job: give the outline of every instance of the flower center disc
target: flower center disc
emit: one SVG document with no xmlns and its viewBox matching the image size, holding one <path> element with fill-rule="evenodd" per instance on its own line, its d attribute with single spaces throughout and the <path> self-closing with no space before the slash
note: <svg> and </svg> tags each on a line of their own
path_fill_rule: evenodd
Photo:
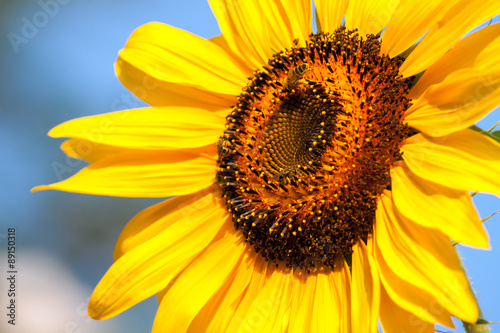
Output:
<svg viewBox="0 0 500 333">
<path fill-rule="evenodd" d="M 358 238 L 366 239 L 371 232 L 376 210 L 376 198 L 385 189 L 390 187 L 390 166 L 401 158 L 400 147 L 403 140 L 410 135 L 409 128 L 401 122 L 404 112 L 409 106 L 408 93 L 412 80 L 402 78 L 398 72 L 401 61 L 380 55 L 380 44 L 376 36 L 370 35 L 363 41 L 356 32 L 341 28 L 332 34 L 319 33 L 311 36 L 306 47 L 297 47 L 277 53 L 262 70 L 256 71 L 227 118 L 226 130 L 218 143 L 219 154 L 217 178 L 236 229 L 241 229 L 248 243 L 267 260 L 277 263 L 282 261 L 289 267 L 311 268 L 324 265 L 332 267 L 337 255 L 349 255 Z"/>
</svg>

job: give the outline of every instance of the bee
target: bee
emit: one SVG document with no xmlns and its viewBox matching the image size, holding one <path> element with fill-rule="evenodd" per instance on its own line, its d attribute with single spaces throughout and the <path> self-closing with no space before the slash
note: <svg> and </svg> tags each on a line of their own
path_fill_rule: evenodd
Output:
<svg viewBox="0 0 500 333">
<path fill-rule="evenodd" d="M 231 153 L 232 152 L 230 148 L 231 145 L 230 141 L 220 138 L 217 143 L 217 148 L 219 159 L 220 160 L 221 160 L 225 157 L 229 156 Z"/>
<path fill-rule="evenodd" d="M 297 171 L 295 168 L 291 168 L 287 167 L 272 177 L 271 180 L 275 181 L 275 180 L 282 185 L 287 185 L 290 183 L 290 179 L 296 175 Z"/>
<path fill-rule="evenodd" d="M 288 72 L 288 74 L 285 80 L 284 79 L 283 90 L 286 91 L 290 91 L 296 87 L 298 83 L 309 69 L 310 69 L 309 65 L 306 63 L 302 63 Z"/>
</svg>

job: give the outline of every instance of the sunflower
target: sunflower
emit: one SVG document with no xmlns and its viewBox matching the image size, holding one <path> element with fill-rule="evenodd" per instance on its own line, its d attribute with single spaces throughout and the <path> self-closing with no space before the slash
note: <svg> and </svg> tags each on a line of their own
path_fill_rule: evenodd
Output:
<svg viewBox="0 0 500 333">
<path fill-rule="evenodd" d="M 500 144 L 489 136 L 470 128 L 500 102 L 500 67 L 497 54 L 500 50 L 500 24 L 491 24 L 462 37 L 500 11 L 499 1 L 371 1 L 315 1 L 316 32 L 312 32 L 313 6 L 312 1 L 209 0 L 223 35 L 208 40 L 162 23 L 149 23 L 135 30 L 116 61 L 116 73 L 123 84 L 151 107 L 129 110 L 72 120 L 53 128 L 48 135 L 69 138 L 61 147 L 68 155 L 87 160 L 91 164 L 65 181 L 36 188 L 125 197 L 172 197 L 141 212 L 127 224 L 117 242 L 113 264 L 94 291 L 89 304 L 89 316 L 97 320 L 112 317 L 156 293 L 160 304 L 152 332 L 376 332 L 378 318 L 385 332 L 433 332 L 435 322 L 453 328 L 452 316 L 475 324 L 479 310 L 452 242 L 480 248 L 489 248 L 488 236 L 471 201 L 470 190 L 500 194 Z"/>
</svg>

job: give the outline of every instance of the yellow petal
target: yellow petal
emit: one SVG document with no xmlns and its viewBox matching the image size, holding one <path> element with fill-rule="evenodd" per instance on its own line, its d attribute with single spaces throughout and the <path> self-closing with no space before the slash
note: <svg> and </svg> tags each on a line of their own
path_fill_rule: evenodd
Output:
<svg viewBox="0 0 500 333">
<path fill-rule="evenodd" d="M 350 0 L 345 17 L 345 26 L 349 29 L 353 29 L 357 28 L 361 36 L 365 36 L 367 34 L 376 34 L 382 31 L 389 21 L 399 1 L 389 0 Z"/>
<path fill-rule="evenodd" d="M 272 54 L 271 45 L 270 41 L 271 37 L 264 14 L 257 1 L 217 0 L 209 0 L 211 8 L 217 20 L 222 33 L 228 44 L 231 50 L 248 63 L 255 69 L 259 68 L 266 63 Z"/>
<path fill-rule="evenodd" d="M 273 28 L 276 27 L 281 27 L 282 34 L 276 37 L 282 40 L 287 30 L 291 32 L 292 40 L 297 38 L 302 42 L 306 41 L 312 32 L 312 2 L 308 0 L 288 1 L 290 0 L 280 0 L 279 3 L 282 4 L 285 10 L 285 15 L 278 17 L 275 21 L 271 23 Z M 288 47 L 292 45 L 289 41 L 284 40 L 279 44 Z M 284 30 L 283 25 L 289 22 L 287 27 Z"/>
<path fill-rule="evenodd" d="M 83 169 L 73 176 L 61 182 L 48 185 L 37 186 L 33 191 L 52 189 L 79 193 L 128 197 L 168 197 L 174 195 L 181 195 L 193 193 L 210 186 L 214 181 L 216 165 L 213 159 L 175 151 L 126 151 L 98 161 Z"/>
<path fill-rule="evenodd" d="M 441 19 L 434 24 L 401 66 L 400 71 L 405 77 L 411 76 L 423 71 L 429 67 L 451 48 L 461 37 L 474 28 L 482 23 L 498 14 L 500 11 L 497 0 L 474 1 L 466 0 L 461 0 L 448 10 Z"/>
<path fill-rule="evenodd" d="M 224 225 L 232 226 L 226 210 L 219 205 L 215 204 L 193 216 L 189 216 L 170 225 L 155 236 L 127 252 L 114 263 L 98 284 L 91 297 L 89 304 L 89 316 L 95 319 L 105 319 L 113 316 L 125 310 L 165 288 L 176 275 L 181 271 L 208 246 Z"/>
<path fill-rule="evenodd" d="M 328 268 L 323 268 L 309 274 L 303 270 L 295 270 L 294 277 L 295 281 L 290 312 L 290 320 L 288 332 L 296 332 L 296 333 L 309 331 L 314 332 L 336 332 L 340 331 L 345 332 L 340 328 L 344 325 L 345 313 L 342 311 L 349 306 L 349 299 L 346 303 L 340 304 L 341 298 L 344 298 L 346 294 L 345 289 L 347 284 L 336 285 L 336 278 L 339 278 L 340 272 L 334 272 Z"/>
<path fill-rule="evenodd" d="M 212 298 L 207 303 L 194 319 L 187 332 L 189 333 L 208 332 L 225 332 L 230 320 L 233 316 L 250 282 L 255 270 L 261 269 L 257 262 L 260 255 L 254 254 L 245 260 L 242 260 L 240 264 L 233 273 L 234 277 L 229 278 L 226 282 Z"/>
<path fill-rule="evenodd" d="M 268 262 L 261 257 L 257 258 L 257 265 L 253 273 L 248 287 L 245 291 L 244 295 L 238 304 L 235 304 L 235 310 L 233 315 L 228 320 L 226 332 L 233 332 L 244 331 L 242 328 L 249 329 L 248 325 L 253 325 L 253 322 L 248 323 L 243 320 L 246 314 L 254 302 L 254 301 L 267 282 L 268 276 L 272 274 L 271 270 L 268 275 L 267 269 L 270 269 Z M 222 331 L 215 329 L 211 332 L 217 333 Z"/>
<path fill-rule="evenodd" d="M 61 144 L 61 149 L 69 156 L 73 158 L 79 158 L 91 163 L 94 163 L 105 158 L 124 152 L 140 152 L 142 149 L 133 149 L 103 144 L 96 142 L 83 139 L 74 138 L 66 141 Z M 184 153 L 193 155 L 216 156 L 217 152 L 216 144 L 213 144 L 197 148 L 181 149 Z M 170 151 L 166 154 L 175 154 L 175 151 Z"/>
<path fill-rule="evenodd" d="M 411 137 L 405 141 L 402 148 L 404 159 L 409 169 L 419 177 L 442 185 L 451 188 L 464 191 L 478 191 L 492 193 L 500 196 L 500 178 L 497 173 L 500 168 L 500 144 L 486 136 L 471 130 L 467 129 L 441 138 L 424 137 L 421 133 Z"/>
<path fill-rule="evenodd" d="M 255 263 L 251 275 L 248 287 L 244 290 L 240 290 L 241 297 L 238 299 L 227 309 L 226 316 L 216 317 L 213 326 L 212 324 L 206 332 L 218 333 L 222 331 L 230 332 L 232 331 L 228 328 L 230 324 L 234 323 L 235 320 L 239 322 L 244 318 L 239 314 L 241 309 L 243 314 L 253 302 L 253 301 L 261 289 L 262 290 L 266 277 L 268 265 L 264 258 L 258 255 L 255 259 Z"/>
<path fill-rule="evenodd" d="M 322 31 L 327 32 L 333 32 L 341 26 L 342 20 L 345 13 L 349 4 L 349 0 L 329 1 L 331 0 L 315 0 L 316 9 L 317 13 L 321 26 Z"/>
<path fill-rule="evenodd" d="M 235 270 L 249 253 L 245 254 L 246 244 L 239 233 L 234 231 L 234 227 L 223 238 L 213 244 L 187 267 L 171 286 L 162 300 L 156 315 L 152 332 L 170 332 L 174 327 L 176 332 L 186 332 L 195 317 L 212 296 L 225 284 L 231 281 L 232 276 L 234 279 Z M 232 224 L 229 220 L 227 224 Z"/>
<path fill-rule="evenodd" d="M 380 299 L 380 283 L 378 279 L 378 274 L 372 266 L 373 259 L 369 261 L 369 254 L 363 240 L 359 239 L 357 243 L 353 246 L 352 261 L 352 281 L 351 302 L 352 332 L 377 332 L 377 328 L 378 308 Z"/>
<path fill-rule="evenodd" d="M 351 332 L 351 308 L 350 304 L 351 300 L 351 278 L 350 269 L 348 265 L 342 256 L 338 256 L 335 260 L 334 269 L 333 275 L 329 275 L 330 283 L 335 286 L 336 292 L 338 299 L 338 303 L 340 307 L 340 310 L 338 315 L 340 327 L 340 332 L 344 332 L 348 333 Z"/>
<path fill-rule="evenodd" d="M 246 83 L 246 74 L 223 49 L 214 43 L 177 28 L 159 23 L 148 23 L 136 29 L 130 37 L 124 48 L 119 54 L 120 59 L 146 72 L 152 77 L 162 81 L 180 84 L 222 94 L 237 95 Z"/>
<path fill-rule="evenodd" d="M 441 57 L 427 69 L 414 87 L 410 90 L 410 98 L 417 99 L 430 87 L 441 82 L 450 75 L 462 70 L 471 69 L 478 71 L 488 70 L 491 77 L 485 78 L 485 83 L 493 80 L 492 74 L 498 76 L 499 66 L 496 57 L 500 49 L 500 24 L 497 23 L 483 28 L 467 36 L 461 40 L 448 52 Z"/>
<path fill-rule="evenodd" d="M 495 108 L 500 102 L 500 88 L 497 88 L 498 82 L 495 82 L 491 85 L 482 80 L 487 77 L 467 70 L 448 77 L 442 84 L 429 88 L 422 98 L 418 99 L 408 111 L 410 113 L 404 118 L 408 125 L 428 135 L 437 137 L 447 135 L 453 132 L 464 130 L 472 125 Z M 457 104 L 451 104 L 450 101 L 455 101 Z"/>
<path fill-rule="evenodd" d="M 314 297 L 314 307 L 308 311 L 312 311 L 312 317 L 311 328 L 313 332 L 336 332 L 340 331 L 340 322 L 338 316 L 332 316 L 332 314 L 338 314 L 342 313 L 342 308 L 347 306 L 347 304 L 340 304 L 339 297 L 337 294 L 335 286 L 332 283 L 333 276 L 334 274 L 331 269 L 326 269 L 322 272 L 317 273 L 316 280 L 316 287 Z"/>
<path fill-rule="evenodd" d="M 301 269 L 297 269 L 294 275 L 294 298 L 291 303 L 290 310 L 290 319 L 288 331 L 291 333 L 297 333 L 306 331 L 308 327 L 311 323 L 312 315 L 310 311 L 313 307 L 316 278 L 315 276 L 308 276 L 306 272 Z"/>
<path fill-rule="evenodd" d="M 226 116 L 231 112 L 228 110 L 222 110 L 214 112 L 214 114 L 220 117 L 225 118 L 226 118 Z"/>
<path fill-rule="evenodd" d="M 70 137 L 88 140 L 97 143 L 121 147 L 147 149 L 162 149 L 195 148 L 211 145 L 215 148 L 215 143 L 224 129 L 225 120 L 211 112 L 200 109 L 181 107 L 152 107 L 154 108 L 135 109 L 80 118 L 68 121 L 53 128 L 48 134 L 53 137 Z"/>
<path fill-rule="evenodd" d="M 214 111 L 227 108 L 234 104 L 235 98 L 235 94 L 224 94 L 208 91 L 202 88 L 189 86 L 183 84 L 168 82 L 162 79 L 156 77 L 149 73 L 148 68 L 139 68 L 134 65 L 129 63 L 122 59 L 118 58 L 115 65 L 115 72 L 122 84 L 136 96 L 143 101 L 150 105 L 157 106 L 178 106 L 196 108 Z M 138 106 L 138 103 L 126 95 L 118 99 L 113 103 L 116 109 L 129 109 Z"/>
<path fill-rule="evenodd" d="M 413 313 L 405 310 L 396 304 L 388 295 L 383 287 L 381 291 L 380 314 L 380 321 L 384 332 L 387 333 L 415 332 L 424 333 L 434 333 L 434 324 L 422 320 Z"/>
<path fill-rule="evenodd" d="M 267 276 L 265 284 L 254 299 L 251 305 L 243 316 L 239 327 L 239 331 L 262 332 L 283 332 L 287 327 L 287 323 L 284 323 L 285 314 L 294 298 L 294 291 L 292 285 L 293 274 L 290 269 L 278 269 L 274 267 L 270 267 L 267 272 Z"/>
<path fill-rule="evenodd" d="M 209 0 L 210 5 L 217 19 L 223 35 L 230 49 L 254 69 L 262 67 L 273 54 L 293 45 L 293 39 L 298 38 L 304 43 L 312 28 L 312 13 L 311 2 L 306 0 L 292 1 L 277 0 L 265 1 L 215 0 Z"/>
<path fill-rule="evenodd" d="M 172 198 L 152 206 L 142 211 L 130 220 L 122 231 L 115 246 L 114 257 L 115 261 L 124 254 L 153 238 L 163 231 L 175 224 L 184 224 L 184 228 L 189 228 L 192 223 L 196 223 L 200 213 L 207 211 L 212 211 L 215 205 L 225 205 L 220 200 L 220 191 L 213 185 L 196 193 Z"/>
<path fill-rule="evenodd" d="M 237 53 L 231 49 L 226 39 L 223 35 L 221 35 L 210 38 L 210 42 L 211 41 L 226 51 L 233 59 L 237 63 L 240 68 L 244 69 L 245 73 L 247 73 L 247 77 L 251 77 L 255 68 L 253 68 L 252 64 L 249 63 Z"/>
<path fill-rule="evenodd" d="M 468 192 L 451 189 L 432 182 L 427 181 L 413 174 L 403 162 L 391 169 L 391 180 L 394 203 L 402 215 L 424 227 L 438 229 L 451 238 L 463 244 L 478 247 L 489 248 L 488 236 L 482 224 L 472 203 Z"/>
<path fill-rule="evenodd" d="M 107 145 L 83 139 L 70 139 L 62 143 L 61 148 L 67 155 L 73 158 L 79 158 L 92 163 L 96 162 L 110 156 L 123 152 L 128 149 L 125 148 Z"/>
<path fill-rule="evenodd" d="M 424 321 L 440 323 L 446 326 L 453 327 L 453 323 L 450 316 L 449 312 L 445 309 L 436 301 L 434 297 L 425 290 L 417 287 L 399 278 L 391 269 L 384 260 L 376 244 L 374 252 L 377 266 L 380 273 L 380 277 L 382 284 L 393 301 L 399 306 Z"/>
<path fill-rule="evenodd" d="M 452 6 L 460 0 L 434 1 L 403 0 L 400 1 L 383 33 L 382 38 L 381 53 L 388 54 L 391 58 L 396 56 L 403 52 L 415 44 L 429 29 L 435 22 L 439 21 L 442 17 Z"/>
<path fill-rule="evenodd" d="M 384 285 L 393 300 L 407 310 L 411 312 L 411 309 L 398 302 L 390 291 L 395 291 L 399 281 L 405 281 L 400 285 L 410 284 L 409 289 L 414 288 L 419 289 L 430 295 L 434 299 L 434 303 L 438 303 L 453 315 L 468 322 L 476 322 L 478 314 L 478 308 L 474 297 L 471 293 L 456 252 L 448 238 L 439 231 L 420 226 L 402 216 L 388 196 L 384 195 L 379 199 L 374 232 L 374 238 L 378 252 L 377 261 L 383 260 L 387 266 L 379 269 L 381 275 L 385 277 Z M 439 314 L 432 303 L 417 303 L 419 299 L 414 299 L 415 305 L 425 309 L 429 315 L 435 315 L 437 319 Z M 446 326 L 451 323 L 438 320 Z M 428 316 L 421 316 L 422 320 L 427 320 Z"/>
<path fill-rule="evenodd" d="M 497 60 L 497 56 L 500 51 L 500 24 L 495 24 L 470 35 L 461 41 L 451 50 L 429 68 L 411 91 L 409 96 L 415 100 L 413 105 L 407 110 L 405 118 L 409 125 L 427 134 L 434 136 L 441 136 L 470 127 L 494 108 L 500 103 L 500 66 Z"/>
</svg>

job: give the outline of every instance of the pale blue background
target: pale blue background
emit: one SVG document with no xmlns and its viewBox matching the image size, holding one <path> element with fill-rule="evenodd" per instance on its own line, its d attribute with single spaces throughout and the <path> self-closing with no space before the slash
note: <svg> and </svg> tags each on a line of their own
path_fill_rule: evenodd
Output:
<svg viewBox="0 0 500 333">
<path fill-rule="evenodd" d="M 158 21 L 182 28 L 206 38 L 219 34 L 217 23 L 205 0 L 174 1 L 160 0 L 139 1 L 129 0 L 115 1 L 71 0 L 59 5 L 58 9 L 26 44 L 21 44 L 16 53 L 7 37 L 10 32 L 21 35 L 25 19 L 32 21 L 43 9 L 38 1 L 1 0 L 0 9 L 0 144 L 2 155 L 0 166 L 0 231 L 1 251 L 5 250 L 5 230 L 10 225 L 18 228 L 18 266 L 20 283 L 32 279 L 31 259 L 36 252 L 57 261 L 83 289 L 84 293 L 74 297 L 69 304 L 74 304 L 74 313 L 61 321 L 51 332 L 72 331 L 71 323 L 76 321 L 76 332 L 97 332 L 99 325 L 109 325 L 107 331 L 134 332 L 150 332 L 157 304 L 154 297 L 105 323 L 86 320 L 79 307 L 111 264 L 114 243 L 125 223 L 142 209 L 158 201 L 154 199 L 128 199 L 92 196 L 51 191 L 29 193 L 33 186 L 59 181 L 58 174 L 54 170 L 54 165 L 64 166 L 68 172 L 61 175 L 65 178 L 79 170 L 85 163 L 67 158 L 58 148 L 63 139 L 53 139 L 46 136 L 47 131 L 54 126 L 72 118 L 108 112 L 142 105 L 119 82 L 114 73 L 113 65 L 117 54 L 135 28 L 149 21 Z M 500 321 L 499 299 L 500 218 L 500 214 L 486 222 L 491 237 L 492 251 L 482 251 L 465 248 L 460 249 L 486 316 L 490 321 Z M 500 209 L 500 200 L 491 196 L 477 195 L 476 205 L 482 217 Z M 18 290 L 26 297 L 35 297 L 35 291 L 61 282 L 54 278 L 38 278 L 38 287 L 32 290 L 28 287 Z M 28 321 L 33 319 L 25 304 L 19 304 L 18 321 Z M 500 118 L 500 111 L 496 111 L 478 125 L 486 129 Z M 4 284 L 0 284 L 0 309 L 4 306 Z M 0 255 L 1 272 L 6 269 L 5 252 Z M 71 290 L 59 290 L 62 295 L 70 297 Z M 4 322 L 5 310 L 0 310 L 0 321 Z M 132 105 L 122 102 L 130 97 Z M 19 327 L 11 332 L 22 332 Z"/>
</svg>

